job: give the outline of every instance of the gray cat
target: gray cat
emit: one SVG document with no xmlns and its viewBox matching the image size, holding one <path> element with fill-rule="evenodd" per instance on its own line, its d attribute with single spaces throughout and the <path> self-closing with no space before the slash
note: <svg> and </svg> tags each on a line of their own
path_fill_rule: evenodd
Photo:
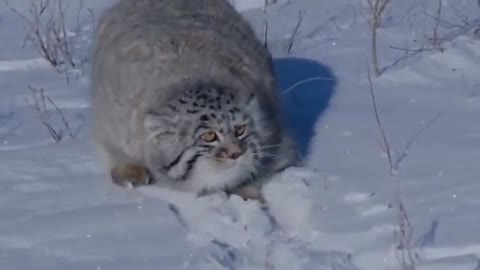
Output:
<svg viewBox="0 0 480 270">
<path fill-rule="evenodd" d="M 92 51 L 92 102 L 93 136 L 95 147 L 103 158 L 109 174 L 116 184 L 133 186 L 156 184 L 201 195 L 221 191 L 238 194 L 244 198 L 261 199 L 260 183 L 271 175 L 299 162 L 295 145 L 282 127 L 279 118 L 278 98 L 270 53 L 257 38 L 251 27 L 231 5 L 227 0 L 120 0 L 102 14 L 95 33 Z"/>
</svg>

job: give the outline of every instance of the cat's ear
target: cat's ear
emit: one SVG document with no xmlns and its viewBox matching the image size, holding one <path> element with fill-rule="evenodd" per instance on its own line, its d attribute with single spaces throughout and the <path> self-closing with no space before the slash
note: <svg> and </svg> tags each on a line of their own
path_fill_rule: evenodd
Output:
<svg viewBox="0 0 480 270">
<path fill-rule="evenodd" d="M 177 127 L 178 123 L 178 114 L 174 113 L 158 112 L 146 112 L 144 119 L 144 128 L 149 138 L 153 138 L 159 136 L 172 134 L 173 130 Z"/>
<path fill-rule="evenodd" d="M 258 112 L 260 109 L 260 104 L 258 99 L 256 95 L 252 94 L 247 98 L 246 104 L 246 108 L 248 112 Z"/>
</svg>

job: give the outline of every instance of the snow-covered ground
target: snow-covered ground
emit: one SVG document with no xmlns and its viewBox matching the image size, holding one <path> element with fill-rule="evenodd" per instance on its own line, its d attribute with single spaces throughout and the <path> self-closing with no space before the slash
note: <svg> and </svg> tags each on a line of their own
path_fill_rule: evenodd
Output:
<svg viewBox="0 0 480 270">
<path fill-rule="evenodd" d="M 480 8 L 474 0 L 443 0 L 438 29 L 441 51 L 428 49 L 420 53 L 410 52 L 408 59 L 404 49 L 429 48 L 439 1 L 393 0 L 378 34 L 378 55 L 383 74 L 378 78 L 372 77 L 379 114 L 392 152 L 395 174 L 391 175 L 373 109 L 366 66 L 370 63 L 370 36 L 367 20 L 367 0 L 304 0 L 278 1 L 262 12 L 263 1 L 235 1 L 261 36 L 266 18 L 269 26 L 269 45 L 276 58 L 276 66 L 284 97 L 284 112 L 286 121 L 305 154 L 305 168 L 292 168 L 274 178 L 264 189 L 269 208 L 261 208 L 257 203 L 218 195 L 200 198 L 152 187 L 125 189 L 114 186 L 102 172 L 87 139 L 89 116 L 88 71 L 71 73 L 69 83 L 45 62 L 30 43 L 21 47 L 28 29 L 17 15 L 2 3 L 0 9 L 0 270 L 74 270 L 171 269 L 364 270 L 413 269 L 401 263 L 413 261 L 417 270 L 480 270 L 479 196 L 480 124 L 480 40 L 474 38 L 474 32 L 480 23 Z M 76 32 L 76 57 L 81 57 L 88 49 L 92 23 L 101 10 L 111 4 L 111 0 L 86 0 L 83 6 L 92 10 L 82 14 Z M 49 105 L 47 115 L 34 109 L 34 97 L 29 87 L 44 90 L 63 113 L 73 136 L 70 135 L 55 108 Z M 41 120 L 52 125 L 55 130 L 64 130 L 61 142 L 55 143 Z M 290 53 L 284 50 L 299 20 L 299 11 L 303 16 Z M 9 0 L 20 11 L 27 12 L 29 0 Z M 70 26 L 76 24 L 76 11 L 67 17 Z M 68 0 L 73 7 L 79 0 Z"/>
</svg>

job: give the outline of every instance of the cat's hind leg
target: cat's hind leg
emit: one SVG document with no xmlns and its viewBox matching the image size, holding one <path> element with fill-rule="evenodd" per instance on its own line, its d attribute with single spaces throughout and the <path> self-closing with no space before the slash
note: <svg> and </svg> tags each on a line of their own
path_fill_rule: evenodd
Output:
<svg viewBox="0 0 480 270">
<path fill-rule="evenodd" d="M 241 186 L 226 192 L 229 197 L 232 193 L 239 196 L 245 200 L 255 200 L 259 202 L 260 204 L 264 204 L 267 202 L 266 201 L 262 193 L 260 188 L 254 185 L 244 185 L 246 186 Z"/>
</svg>

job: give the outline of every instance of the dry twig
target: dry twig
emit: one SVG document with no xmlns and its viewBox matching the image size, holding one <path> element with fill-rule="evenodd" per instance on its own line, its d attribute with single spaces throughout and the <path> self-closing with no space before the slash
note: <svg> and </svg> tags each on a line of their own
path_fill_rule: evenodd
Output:
<svg viewBox="0 0 480 270">
<path fill-rule="evenodd" d="M 58 129 L 53 127 L 49 120 L 48 114 L 49 112 L 48 105 L 52 106 L 56 112 L 59 116 L 70 138 L 75 138 L 75 137 L 70 127 L 69 123 L 66 119 L 62 111 L 55 103 L 51 98 L 45 95 L 44 89 L 39 89 L 29 86 L 28 85 L 28 89 L 32 92 L 33 100 L 33 105 L 26 98 L 26 103 L 34 108 L 37 113 L 37 116 L 42 123 L 49 132 L 51 136 L 58 144 L 63 138 L 64 133 L 63 129 Z"/>
<path fill-rule="evenodd" d="M 302 80 L 297 82 L 283 91 L 283 94 L 285 94 L 293 90 L 299 86 L 306 83 L 314 81 L 335 81 L 335 78 L 330 77 L 318 76 L 317 77 L 313 77 Z"/>
<path fill-rule="evenodd" d="M 390 173 L 390 175 L 394 175 L 395 170 L 393 161 L 391 148 L 381 121 L 379 115 L 379 113 L 375 96 L 371 76 L 370 68 L 368 66 L 368 76 L 369 86 L 374 112 L 375 117 L 378 128 L 380 132 L 383 143 L 382 147 L 387 156 L 389 165 Z"/>
<path fill-rule="evenodd" d="M 434 25 L 432 31 L 432 36 L 430 37 L 426 36 L 424 37 L 431 41 L 431 49 L 437 49 L 443 52 L 443 48 L 440 47 L 442 39 L 439 36 L 439 32 L 438 34 L 440 24 L 442 21 L 441 17 L 442 9 L 442 0 L 438 0 L 438 6 L 435 15 L 430 15 L 425 9 L 423 12 L 426 16 L 434 20 Z"/>
<path fill-rule="evenodd" d="M 396 224 L 394 232 L 394 240 L 396 244 L 395 248 L 396 252 L 395 253 L 396 257 L 400 264 L 402 270 L 416 270 L 416 259 L 418 256 L 413 250 L 412 238 L 413 236 L 413 227 L 410 222 L 409 218 L 403 203 L 399 200 L 397 207 Z"/>
<path fill-rule="evenodd" d="M 381 74 L 381 72 L 378 61 L 377 46 L 377 31 L 380 27 L 382 22 L 382 16 L 391 0 L 368 0 L 368 4 L 370 13 L 370 17 L 369 21 L 371 33 L 371 46 L 372 62 L 374 70 L 376 77 L 379 77 Z"/>
<path fill-rule="evenodd" d="M 295 39 L 301 26 L 303 19 L 303 13 L 304 12 L 300 11 L 298 13 L 298 18 L 297 23 L 291 36 L 285 48 L 286 48 L 287 55 L 288 54 L 290 54 L 295 41 Z"/>
<path fill-rule="evenodd" d="M 64 4 L 64 0 L 31 0 L 28 12 L 23 13 L 13 7 L 9 8 L 25 22 L 28 28 L 27 34 L 22 45 L 23 47 L 29 40 L 45 60 L 59 73 L 65 73 L 67 77 L 67 81 L 69 80 L 68 71 L 79 68 L 87 61 L 87 57 L 80 59 L 75 59 L 74 55 L 75 47 L 75 42 L 74 37 L 78 37 L 80 33 L 76 33 L 70 34 L 66 26 L 66 14 L 67 8 Z M 80 5 L 77 11 L 76 19 L 77 23 L 76 29 L 81 32 L 80 21 L 80 15 L 83 10 L 83 1 L 80 1 Z"/>
</svg>

